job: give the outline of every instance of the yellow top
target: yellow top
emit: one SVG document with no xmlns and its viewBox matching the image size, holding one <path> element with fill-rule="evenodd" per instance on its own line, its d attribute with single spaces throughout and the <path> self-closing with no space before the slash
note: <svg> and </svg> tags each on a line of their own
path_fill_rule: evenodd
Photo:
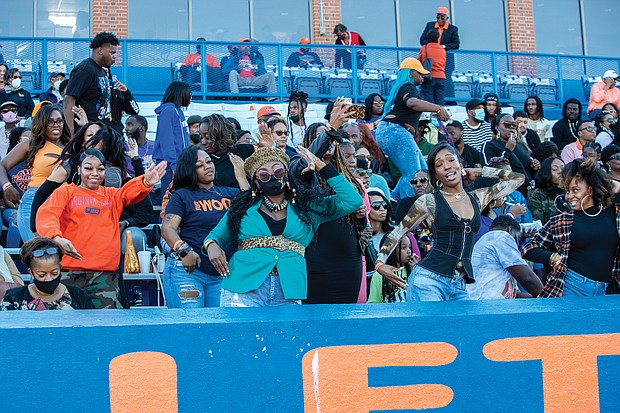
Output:
<svg viewBox="0 0 620 413">
<path fill-rule="evenodd" d="M 56 166 L 56 162 L 62 150 L 62 148 L 50 141 L 46 141 L 43 147 L 36 153 L 31 170 L 32 176 L 28 187 L 40 187 L 51 174 Z"/>
</svg>

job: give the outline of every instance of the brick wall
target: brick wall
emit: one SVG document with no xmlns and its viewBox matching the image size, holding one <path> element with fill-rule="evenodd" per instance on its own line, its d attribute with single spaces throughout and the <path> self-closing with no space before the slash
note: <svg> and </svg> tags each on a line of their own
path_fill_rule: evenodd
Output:
<svg viewBox="0 0 620 413">
<path fill-rule="evenodd" d="M 507 4 L 508 8 L 509 51 L 515 52 L 536 53 L 535 34 L 533 12 L 533 0 L 508 0 Z M 513 74 L 536 77 L 536 59 L 534 58 L 515 56 L 511 60 Z"/>
<path fill-rule="evenodd" d="M 337 24 L 341 23 L 340 6 L 340 0 L 323 0 L 323 31 L 321 31 L 320 22 L 320 0 L 311 0 L 312 6 L 312 41 L 316 44 L 333 44 L 334 40 L 333 29 Z"/>
<path fill-rule="evenodd" d="M 128 33 L 127 26 L 127 6 L 128 0 L 93 0 L 92 7 L 92 35 L 104 31 L 115 33 L 119 38 L 127 38 Z"/>
</svg>

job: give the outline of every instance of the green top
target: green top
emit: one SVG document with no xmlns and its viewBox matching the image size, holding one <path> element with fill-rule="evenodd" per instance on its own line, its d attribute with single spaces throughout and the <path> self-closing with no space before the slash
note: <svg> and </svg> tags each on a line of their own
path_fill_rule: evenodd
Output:
<svg viewBox="0 0 620 413">
<path fill-rule="evenodd" d="M 406 301 L 406 290 L 396 286 L 383 277 L 383 276 L 376 271 L 372 275 L 368 300 L 368 303 L 381 303 L 404 302 Z M 398 276 L 406 281 L 409 275 L 407 272 L 405 267 L 401 267 L 398 271 Z"/>
<path fill-rule="evenodd" d="M 273 248 L 251 248 L 236 251 L 229 262 L 230 275 L 223 280 L 221 287 L 232 292 L 243 293 L 257 289 L 268 276 L 273 268 L 277 268 L 285 299 L 305 299 L 307 292 L 306 258 L 290 250 L 279 251 Z M 289 204 L 283 236 L 289 240 L 297 242 L 307 247 L 313 238 L 316 230 L 321 223 L 343 217 L 357 210 L 362 204 L 362 198 L 352 185 L 329 164 L 321 170 L 321 176 L 332 175 L 326 182 L 334 189 L 335 195 L 317 200 L 317 210 L 323 208 L 327 213 L 322 216 L 311 214 L 312 227 L 310 227 L 301 220 L 294 206 Z M 261 203 L 256 203 L 248 209 L 240 224 L 239 241 L 250 238 L 272 236 L 267 224 L 258 211 Z M 230 244 L 231 240 L 227 225 L 228 212 L 205 240 L 215 240 L 223 250 Z M 327 206 L 333 207 L 331 211 L 326 211 Z"/>
</svg>

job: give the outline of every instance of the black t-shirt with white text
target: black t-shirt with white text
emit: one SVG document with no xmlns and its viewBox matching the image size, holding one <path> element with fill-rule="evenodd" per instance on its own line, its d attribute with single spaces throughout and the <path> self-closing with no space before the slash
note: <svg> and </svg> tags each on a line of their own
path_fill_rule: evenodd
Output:
<svg viewBox="0 0 620 413">
<path fill-rule="evenodd" d="M 96 63 L 92 58 L 88 58 L 77 65 L 72 71 L 66 91 L 66 95 L 72 96 L 76 98 L 76 104 L 83 108 L 90 122 L 98 121 L 110 118 L 110 105 L 111 89 L 109 80 L 103 68 Z"/>
</svg>

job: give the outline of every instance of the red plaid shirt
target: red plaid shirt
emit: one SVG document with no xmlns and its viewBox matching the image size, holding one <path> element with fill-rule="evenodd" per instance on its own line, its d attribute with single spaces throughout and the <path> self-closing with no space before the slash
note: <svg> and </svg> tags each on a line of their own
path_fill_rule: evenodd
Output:
<svg viewBox="0 0 620 413">
<path fill-rule="evenodd" d="M 574 217 L 574 213 L 563 213 L 550 218 L 549 220 L 528 243 L 523 246 L 522 253 L 524 257 L 530 251 L 539 248 L 549 251 L 553 251 L 552 245 L 561 257 L 560 263 L 554 267 L 552 273 L 547 277 L 547 281 L 539 297 L 561 297 L 563 293 L 566 275 L 568 269 L 567 265 L 571 242 L 571 234 Z M 613 279 L 620 282 L 620 244 L 616 250 L 612 275 Z M 616 224 L 618 233 L 620 236 L 620 206 L 615 205 L 616 215 Z"/>
</svg>

